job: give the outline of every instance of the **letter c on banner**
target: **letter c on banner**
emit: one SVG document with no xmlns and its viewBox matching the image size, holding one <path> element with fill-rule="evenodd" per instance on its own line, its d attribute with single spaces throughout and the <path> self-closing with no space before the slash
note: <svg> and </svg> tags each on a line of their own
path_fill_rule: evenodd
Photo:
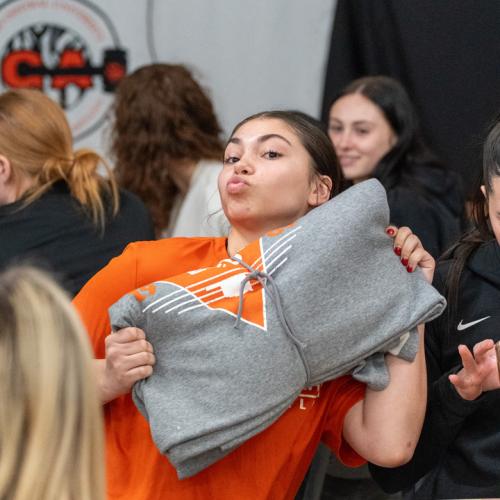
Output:
<svg viewBox="0 0 500 500">
<path fill-rule="evenodd" d="M 43 76 L 39 74 L 29 74 L 28 70 L 25 75 L 22 67 L 40 68 L 43 66 L 40 53 L 35 51 L 25 50 L 17 50 L 6 55 L 2 62 L 2 78 L 5 84 L 13 88 L 33 88 L 42 89 L 43 81 Z"/>
</svg>

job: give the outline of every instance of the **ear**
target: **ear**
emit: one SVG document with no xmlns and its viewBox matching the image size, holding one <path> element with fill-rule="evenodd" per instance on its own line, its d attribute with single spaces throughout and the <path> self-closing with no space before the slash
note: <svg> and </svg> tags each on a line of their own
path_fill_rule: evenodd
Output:
<svg viewBox="0 0 500 500">
<path fill-rule="evenodd" d="M 484 185 L 480 185 L 482 186 L 480 188 L 485 198 L 487 198 L 487 195 L 486 190 Z"/>
<path fill-rule="evenodd" d="M 311 190 L 308 198 L 308 202 L 309 206 L 313 207 L 318 206 L 324 203 L 329 200 L 331 192 L 333 188 L 333 181 L 329 176 L 325 175 L 316 175 L 311 184 Z"/>
<path fill-rule="evenodd" d="M 0 155 L 0 185 L 6 185 L 10 180 L 11 182 L 12 175 L 12 171 L 11 164 L 8 158 L 2 155 Z"/>
</svg>

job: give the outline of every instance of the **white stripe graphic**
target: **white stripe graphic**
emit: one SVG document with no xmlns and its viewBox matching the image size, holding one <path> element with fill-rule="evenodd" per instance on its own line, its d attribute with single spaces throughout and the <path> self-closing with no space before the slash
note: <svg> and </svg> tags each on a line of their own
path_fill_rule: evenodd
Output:
<svg viewBox="0 0 500 500">
<path fill-rule="evenodd" d="M 291 239 L 293 233 L 294 233 L 299 230 L 303 226 L 298 226 L 298 227 L 292 230 L 286 234 L 282 236 L 268 248 L 265 252 L 261 253 L 261 257 L 260 257 L 254 261 L 251 265 L 251 267 L 255 268 L 258 264 L 260 260 L 264 257 L 275 247 L 283 240 L 286 239 Z M 293 235 L 294 238 L 297 235 Z M 285 244 L 286 242 L 282 243 Z"/>
<path fill-rule="evenodd" d="M 196 293 L 206 291 L 206 287 L 198 288 L 204 284 L 213 281 L 217 283 L 222 276 L 239 273 L 243 270 L 247 276 L 250 272 L 235 260 L 236 267 L 187 286 L 179 289 L 157 299 L 144 308 L 144 312 L 155 305 L 166 300 L 174 295 L 184 292 L 183 294 L 159 306 L 152 311 L 154 313 L 177 301 L 185 299 L 190 296 L 194 298 L 182 302 L 166 310 L 165 314 L 180 308 L 195 301 L 201 302 L 196 305 L 183 309 L 177 313 L 182 314 L 191 310 L 208 305 L 223 299 L 224 297 L 218 297 L 209 301 L 204 302 L 203 299 L 223 292 L 218 290 L 200 295 L 196 295 Z M 264 266 L 269 268 L 281 257 L 293 247 L 289 243 L 297 236 L 296 232 L 303 226 L 298 226 L 279 238 L 263 253 L 261 243 L 260 244 L 261 256 L 252 263 L 250 267 L 259 270 L 263 270 Z M 267 271 L 270 276 L 289 259 L 285 257 L 271 270 Z M 284 246 L 288 244 L 282 251 L 266 264 L 264 257 L 270 258 Z M 180 287 L 180 285 L 167 281 L 158 281 L 155 283 L 168 283 L 176 285 Z M 263 289 L 263 305 L 265 310 L 265 292 Z M 257 283 L 259 280 L 251 280 L 251 283 Z M 234 316 L 236 315 L 224 309 L 224 311 L 229 313 Z"/>
<path fill-rule="evenodd" d="M 187 304 L 191 303 L 196 300 L 202 301 L 205 305 L 209 302 L 203 302 L 202 299 L 209 296 L 221 293 L 223 291 L 219 290 L 214 291 L 206 294 L 202 296 L 197 296 L 195 295 L 193 299 L 183 302 L 165 311 L 165 315 L 172 311 Z M 221 297 L 217 299 L 214 300 L 220 300 L 225 297 Z"/>
<path fill-rule="evenodd" d="M 233 269 L 223 272 L 219 274 L 190 285 L 186 287 L 182 287 L 181 285 L 167 281 L 156 281 L 156 283 L 172 284 L 181 288 L 180 289 L 170 293 L 157 299 L 150 304 L 144 308 L 142 312 L 144 312 L 153 306 L 162 301 L 167 299 L 173 295 L 182 292 L 186 293 L 186 291 L 190 290 L 195 287 L 203 283 L 214 280 L 221 276 L 231 273 L 237 272 L 241 272 L 241 265 Z"/>
</svg>

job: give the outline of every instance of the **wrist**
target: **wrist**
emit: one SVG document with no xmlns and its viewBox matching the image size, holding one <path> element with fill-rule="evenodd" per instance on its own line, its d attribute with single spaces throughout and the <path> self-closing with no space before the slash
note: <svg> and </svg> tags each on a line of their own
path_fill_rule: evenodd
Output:
<svg viewBox="0 0 500 500">
<path fill-rule="evenodd" d="M 482 404 L 484 394 L 475 399 L 471 400 L 463 399 L 448 378 L 450 374 L 455 374 L 463 367 L 455 367 L 448 372 L 444 374 L 431 384 L 429 391 L 429 396 L 434 405 L 437 404 L 445 414 L 447 419 L 452 423 L 456 419 L 462 420 L 475 412 Z"/>
<path fill-rule="evenodd" d="M 455 386 L 450 382 L 457 394 L 463 399 L 467 401 L 473 401 L 477 399 L 482 394 L 482 390 L 481 389 L 475 390 L 470 390 L 465 391 Z"/>
<path fill-rule="evenodd" d="M 98 360 L 98 362 L 102 362 L 99 372 L 98 383 L 98 391 L 100 398 L 101 402 L 103 405 L 111 401 L 121 395 L 123 391 L 120 391 L 116 384 L 113 380 L 106 368 L 106 360 Z"/>
</svg>

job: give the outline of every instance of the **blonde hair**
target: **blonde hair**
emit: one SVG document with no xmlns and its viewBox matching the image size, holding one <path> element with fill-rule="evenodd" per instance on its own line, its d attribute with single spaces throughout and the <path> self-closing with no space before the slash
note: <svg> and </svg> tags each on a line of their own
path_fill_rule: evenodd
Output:
<svg viewBox="0 0 500 500">
<path fill-rule="evenodd" d="M 105 161 L 96 153 L 88 148 L 73 151 L 71 130 L 62 109 L 53 101 L 40 91 L 28 89 L 6 91 L 0 97 L 0 153 L 10 161 L 15 181 L 19 184 L 21 178 L 26 178 L 33 182 L 33 186 L 25 193 L 25 203 L 29 204 L 46 192 L 55 182 L 62 180 L 66 182 L 72 195 L 86 209 L 94 223 L 103 229 L 106 218 L 106 210 L 103 195 L 110 197 L 113 215 L 117 214 L 119 202 L 118 188 L 112 171 Z M 107 179 L 100 175 L 97 170 L 99 163 L 103 165 L 107 173 Z"/>
<path fill-rule="evenodd" d="M 28 267 L 17 267 L 0 274 L 0 498 L 12 500 L 99 500 L 104 498 L 104 475 L 102 415 L 92 368 L 91 350 L 84 330 L 65 293 L 44 273 Z"/>
</svg>

